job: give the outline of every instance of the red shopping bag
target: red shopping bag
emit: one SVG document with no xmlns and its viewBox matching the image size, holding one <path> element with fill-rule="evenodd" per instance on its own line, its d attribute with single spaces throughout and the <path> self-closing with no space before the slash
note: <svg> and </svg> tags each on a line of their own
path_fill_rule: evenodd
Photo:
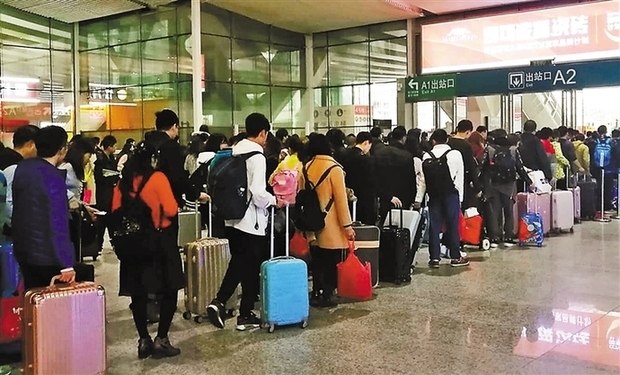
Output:
<svg viewBox="0 0 620 375">
<path fill-rule="evenodd" d="M 290 242 L 290 254 L 295 257 L 302 259 L 304 259 L 308 256 L 309 250 L 309 245 L 308 240 L 304 237 L 302 233 L 296 232 Z"/>
<path fill-rule="evenodd" d="M 372 296 L 372 286 L 371 267 L 370 263 L 362 264 L 358 257 L 354 254 L 355 248 L 352 242 L 349 245 L 349 252 L 346 260 L 337 265 L 338 277 L 338 292 L 339 296 L 344 298 L 362 301 L 369 300 Z"/>
<path fill-rule="evenodd" d="M 22 323 L 21 318 L 21 310 L 20 301 L 21 297 L 17 296 L 0 299 L 0 344 L 10 343 L 21 338 L 21 327 Z"/>
<path fill-rule="evenodd" d="M 463 242 L 470 245 L 480 245 L 482 232 L 484 223 L 482 216 L 479 215 L 468 218 L 465 218 L 461 213 L 459 227 L 459 232 L 462 243 Z"/>
</svg>

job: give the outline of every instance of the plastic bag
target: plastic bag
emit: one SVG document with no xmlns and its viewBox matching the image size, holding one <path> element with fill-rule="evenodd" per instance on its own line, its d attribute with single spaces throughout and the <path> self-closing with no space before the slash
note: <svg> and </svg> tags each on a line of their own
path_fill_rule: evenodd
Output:
<svg viewBox="0 0 620 375">
<path fill-rule="evenodd" d="M 302 259 L 304 259 L 308 256 L 309 250 L 309 245 L 308 240 L 304 237 L 302 233 L 296 232 L 290 242 L 290 254 L 295 257 Z"/>
<path fill-rule="evenodd" d="M 337 265 L 338 275 L 338 295 L 343 298 L 361 301 L 369 300 L 372 296 L 372 286 L 371 267 L 370 263 L 362 264 L 358 257 L 354 253 L 355 249 L 354 244 L 350 242 L 349 247 L 349 252 L 346 260 Z"/>
<path fill-rule="evenodd" d="M 483 225 L 484 225 L 482 216 L 479 215 L 467 218 L 460 214 L 459 225 L 459 230 L 460 238 L 462 242 L 470 245 L 480 245 L 482 233 Z"/>
</svg>

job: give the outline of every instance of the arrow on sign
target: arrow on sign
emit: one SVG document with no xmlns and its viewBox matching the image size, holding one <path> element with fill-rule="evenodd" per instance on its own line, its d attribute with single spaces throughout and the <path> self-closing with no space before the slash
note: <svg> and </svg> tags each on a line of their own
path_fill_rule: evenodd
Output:
<svg viewBox="0 0 620 375">
<path fill-rule="evenodd" d="M 413 80 L 410 80 L 408 84 L 409 88 L 413 90 L 418 90 L 419 85 L 418 82 L 414 82 Z"/>
<path fill-rule="evenodd" d="M 513 80 L 512 82 L 514 87 L 519 87 L 521 83 L 520 77 L 516 76 L 512 78 L 514 79 Z"/>
</svg>

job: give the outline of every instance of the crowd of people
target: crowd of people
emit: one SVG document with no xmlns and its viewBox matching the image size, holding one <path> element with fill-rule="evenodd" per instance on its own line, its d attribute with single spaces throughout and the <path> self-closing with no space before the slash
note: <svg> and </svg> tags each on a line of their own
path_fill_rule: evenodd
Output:
<svg viewBox="0 0 620 375">
<path fill-rule="evenodd" d="M 466 267 L 470 261 L 462 251 L 458 228 L 461 212 L 470 207 L 490 206 L 485 224 L 494 247 L 515 244 L 513 209 L 516 192 L 536 189 L 527 172 L 540 170 L 557 189 L 568 189 L 572 176 L 579 174 L 605 180 L 604 208 L 611 209 L 613 180 L 620 166 L 620 131 L 614 130 L 609 138 L 606 126 L 585 135 L 567 127 L 537 129 L 535 121 L 527 120 L 522 133 L 510 134 L 501 129 L 490 131 L 467 120 L 460 121 L 452 135 L 440 128 L 429 135 L 417 129 L 394 128 L 385 138 L 380 127 L 348 136 L 339 129 L 331 129 L 325 135 L 316 133 L 301 137 L 279 128 L 274 135 L 267 117 L 256 112 L 245 119 L 245 131 L 228 139 L 224 134 L 209 134 L 207 127 L 194 134 L 186 150 L 178 143 L 179 119 L 172 110 L 157 112 L 155 130 L 146 134 L 143 142 L 128 139 L 119 154 L 116 137 L 109 135 L 101 140 L 76 136 L 69 141 L 66 131 L 56 125 L 40 129 L 30 125 L 15 130 L 12 148 L 0 149 L 0 167 L 6 179 L 7 197 L 2 219 L 3 235 L 12 243 L 26 289 L 45 286 L 58 274 L 62 282 L 91 279 L 81 261 L 89 244 L 94 258 L 100 254 L 106 228 L 120 262 L 120 295 L 130 297 L 132 314 L 139 337 L 138 357 L 164 358 L 181 354 L 167 337 L 176 310 L 178 292 L 185 283 L 178 240 L 178 211 L 191 201 L 200 204 L 204 219 L 213 214 L 213 236 L 229 239 L 231 260 L 218 293 L 206 308 L 211 324 L 224 329 L 226 316 L 224 307 L 240 283 L 243 291 L 236 328 L 241 331 L 261 326 L 261 319 L 252 311 L 259 294 L 259 267 L 269 254 L 269 208 L 283 208 L 289 203 L 273 193 L 273 177 L 284 171 L 296 171 L 298 191 L 311 184 L 325 217 L 323 230 L 305 234 L 311 249 L 310 267 L 313 277 L 310 305 L 320 308 L 336 307 L 337 265 L 350 241 L 355 239 L 353 216 L 363 224 L 381 226 L 391 208 L 428 209 L 428 220 L 414 235 L 414 248 L 420 246 L 423 226 L 429 229 L 429 267 L 440 268 L 441 246 L 447 247 L 451 267 Z M 241 216 L 226 220 L 220 213 L 206 210 L 210 197 L 207 181 L 210 169 L 226 157 L 245 156 L 247 203 Z M 156 338 L 149 336 L 147 312 L 152 295 L 156 295 L 159 323 Z M 127 218 L 142 220 L 138 225 Z M 352 214 L 354 200 L 357 212 Z"/>
</svg>

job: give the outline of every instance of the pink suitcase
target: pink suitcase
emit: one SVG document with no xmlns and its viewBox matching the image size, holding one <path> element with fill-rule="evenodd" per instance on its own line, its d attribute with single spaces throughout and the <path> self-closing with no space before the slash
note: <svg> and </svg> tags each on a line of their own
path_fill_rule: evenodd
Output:
<svg viewBox="0 0 620 375">
<path fill-rule="evenodd" d="M 519 217 L 526 213 L 539 213 L 543 218 L 543 229 L 546 236 L 551 232 L 551 194 L 545 193 L 541 194 L 535 193 L 519 193 L 517 196 L 517 204 Z"/>
<path fill-rule="evenodd" d="M 562 233 L 564 231 L 568 231 L 573 232 L 574 218 L 575 214 L 573 193 L 569 191 L 558 190 L 551 193 L 551 215 L 552 223 L 551 230 L 558 233 Z"/>
<path fill-rule="evenodd" d="M 579 186 L 572 188 L 567 189 L 572 192 L 573 196 L 574 219 L 574 223 L 577 224 L 581 222 L 581 189 Z"/>
<path fill-rule="evenodd" d="M 106 370 L 106 355 L 105 293 L 102 287 L 93 282 L 52 285 L 46 288 L 37 288 L 26 292 L 23 313 L 23 374 L 28 375 L 74 374 L 78 375 L 103 375 Z"/>
</svg>

